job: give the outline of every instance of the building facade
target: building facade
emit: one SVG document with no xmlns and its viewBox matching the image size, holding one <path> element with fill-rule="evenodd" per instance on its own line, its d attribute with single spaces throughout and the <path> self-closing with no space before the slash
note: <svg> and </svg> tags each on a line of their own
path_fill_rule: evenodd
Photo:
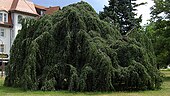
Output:
<svg viewBox="0 0 170 96">
<path fill-rule="evenodd" d="M 22 26 L 21 25 L 21 20 L 24 18 L 34 18 L 38 16 L 39 16 L 37 12 L 36 11 L 34 4 L 29 0 L 0 0 L 0 61 L 2 64 L 2 61 L 8 62 L 10 53 L 10 49 L 15 38 Z"/>
<path fill-rule="evenodd" d="M 10 49 L 16 36 L 21 28 L 22 28 L 21 23 L 22 19 L 25 18 L 36 18 L 45 14 L 49 14 L 49 15 L 53 13 L 58 10 L 60 10 L 60 8 L 59 6 L 51 7 L 46 7 L 34 4 L 31 0 L 0 0 L 0 64 L 5 61 L 6 62 L 8 62 L 10 53 Z"/>
</svg>

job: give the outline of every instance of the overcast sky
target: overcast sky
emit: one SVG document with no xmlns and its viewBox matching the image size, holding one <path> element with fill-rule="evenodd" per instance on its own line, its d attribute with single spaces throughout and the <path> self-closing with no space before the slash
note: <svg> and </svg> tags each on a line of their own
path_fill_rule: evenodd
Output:
<svg viewBox="0 0 170 96">
<path fill-rule="evenodd" d="M 142 25 L 146 24 L 148 19 L 150 19 L 150 11 L 151 13 L 150 8 L 151 7 L 155 4 L 154 3 L 152 0 L 136 0 L 140 3 L 141 2 L 147 2 L 147 4 L 146 5 L 140 6 L 136 9 L 138 9 L 138 15 L 142 14 L 142 18 L 143 16 L 142 20 L 143 19 Z"/>
<path fill-rule="evenodd" d="M 75 3 L 81 1 L 81 0 L 31 0 L 36 4 L 42 5 L 44 6 L 48 6 L 46 7 L 51 6 L 62 6 L 60 7 L 66 6 L 70 4 Z M 149 12 L 150 14 L 150 8 L 153 4 L 152 0 L 137 0 L 137 2 L 147 2 L 149 3 L 145 5 L 138 8 L 138 14 L 142 14 L 143 16 L 143 21 L 142 25 L 145 24 L 146 24 L 146 19 L 147 21 L 150 17 Z M 98 14 L 98 12 L 103 10 L 105 4 L 107 7 L 108 3 L 108 0 L 82 0 L 87 2 L 97 11 Z"/>
</svg>

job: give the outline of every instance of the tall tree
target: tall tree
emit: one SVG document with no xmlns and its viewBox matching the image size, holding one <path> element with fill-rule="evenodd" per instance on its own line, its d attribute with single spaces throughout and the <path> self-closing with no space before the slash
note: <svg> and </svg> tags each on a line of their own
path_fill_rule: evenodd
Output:
<svg viewBox="0 0 170 96">
<path fill-rule="evenodd" d="M 109 6 L 105 6 L 104 8 L 104 12 L 100 12 L 100 18 L 110 22 L 111 23 L 115 25 L 119 28 L 122 35 L 124 35 L 129 31 L 135 27 L 139 27 L 140 25 L 141 20 L 142 22 L 142 16 L 138 17 L 140 18 L 135 18 L 136 15 L 138 15 L 134 12 L 138 9 L 135 8 L 139 6 L 144 4 L 146 3 L 142 3 L 138 4 L 134 2 L 136 2 L 136 0 L 110 0 L 109 2 Z"/>
<path fill-rule="evenodd" d="M 167 68 L 165 67 L 169 64 L 170 60 L 170 34 L 169 36 L 170 32 L 170 0 L 154 0 L 155 5 L 151 8 L 152 12 L 151 11 L 152 20 L 151 18 L 152 23 L 148 25 L 146 29 L 148 29 L 146 30 L 152 34 L 152 40 L 154 44 L 154 47 L 158 63 L 158 68 Z"/>
</svg>

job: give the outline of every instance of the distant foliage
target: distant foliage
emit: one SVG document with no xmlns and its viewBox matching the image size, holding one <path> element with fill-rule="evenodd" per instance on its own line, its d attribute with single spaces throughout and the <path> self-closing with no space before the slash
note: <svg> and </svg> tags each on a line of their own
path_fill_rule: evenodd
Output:
<svg viewBox="0 0 170 96">
<path fill-rule="evenodd" d="M 153 42 L 155 52 L 157 59 L 158 64 L 157 64 L 158 66 L 156 67 L 161 68 L 167 68 L 167 67 L 170 63 L 170 1 L 168 0 L 153 0 L 155 4 L 151 9 L 152 9 L 151 16 L 152 16 L 151 21 L 152 21 L 148 26 L 147 24 L 146 31 L 152 35 L 152 38 L 151 38 Z"/>
<path fill-rule="evenodd" d="M 98 15 L 90 5 L 85 2 L 79 2 L 79 3 L 70 5 L 50 16 L 45 16 L 37 20 L 27 20 L 23 21 L 23 26 L 20 33 L 17 36 L 15 40 L 11 49 L 10 59 L 10 63 L 7 67 L 7 75 L 5 81 L 5 86 L 15 87 L 19 87 L 28 90 L 59 90 L 82 91 L 112 91 L 135 90 L 147 90 L 160 88 L 162 80 L 159 72 L 156 68 L 156 63 L 151 42 L 144 32 L 133 32 L 133 34 L 129 34 L 131 37 L 122 37 L 119 31 L 112 25 L 104 21 L 100 20 Z"/>
<path fill-rule="evenodd" d="M 146 31 L 152 35 L 151 38 L 154 46 L 155 54 L 157 58 L 157 64 L 158 62 L 157 67 L 160 68 L 167 68 L 167 67 L 170 63 L 170 34 L 169 36 L 170 32 L 170 21 L 168 20 L 158 20 L 158 21 L 150 23 L 148 26 L 147 24 Z"/>
<path fill-rule="evenodd" d="M 153 0 L 154 4 L 151 8 L 151 14 L 152 20 L 157 20 L 166 19 L 170 19 L 170 10 L 169 12 L 170 8 L 170 1 L 168 0 Z"/>
</svg>

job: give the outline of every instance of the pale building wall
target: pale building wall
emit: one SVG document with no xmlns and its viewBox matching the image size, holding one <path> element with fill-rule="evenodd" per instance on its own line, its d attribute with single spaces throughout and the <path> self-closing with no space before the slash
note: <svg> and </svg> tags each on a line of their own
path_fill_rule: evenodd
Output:
<svg viewBox="0 0 170 96">
<path fill-rule="evenodd" d="M 4 32 L 4 36 L 0 36 L 0 39 L 3 41 L 1 42 L 0 40 L 0 45 L 1 44 L 3 43 L 4 45 L 4 50 L 3 54 L 8 54 L 9 56 L 10 51 L 11 43 L 10 39 L 11 41 L 10 37 L 11 39 L 11 28 L 1 27 L 0 26 L 0 31 L 2 29 L 6 30 Z"/>
<path fill-rule="evenodd" d="M 19 30 L 21 30 L 22 26 L 22 25 L 18 23 L 18 16 L 20 15 L 24 18 L 33 18 L 35 17 L 31 16 L 15 13 L 13 13 L 11 14 L 12 18 L 13 28 L 0 27 L 0 32 L 1 30 L 1 29 L 5 29 L 5 32 L 4 37 L 0 36 L 0 45 L 3 41 L 4 47 L 4 54 L 8 54 L 8 56 L 10 56 L 10 49 L 13 43 L 13 40 L 14 42 L 16 35 L 17 37 L 18 31 Z M 9 59 L 9 57 L 7 58 Z"/>
<path fill-rule="evenodd" d="M 30 16 L 17 13 L 13 13 L 13 27 L 14 35 L 12 41 L 13 43 L 13 41 L 17 35 L 18 34 L 18 30 L 21 30 L 22 26 L 22 25 L 18 23 L 18 17 L 19 15 L 23 17 L 24 18 L 35 18 L 32 16 Z"/>
</svg>

